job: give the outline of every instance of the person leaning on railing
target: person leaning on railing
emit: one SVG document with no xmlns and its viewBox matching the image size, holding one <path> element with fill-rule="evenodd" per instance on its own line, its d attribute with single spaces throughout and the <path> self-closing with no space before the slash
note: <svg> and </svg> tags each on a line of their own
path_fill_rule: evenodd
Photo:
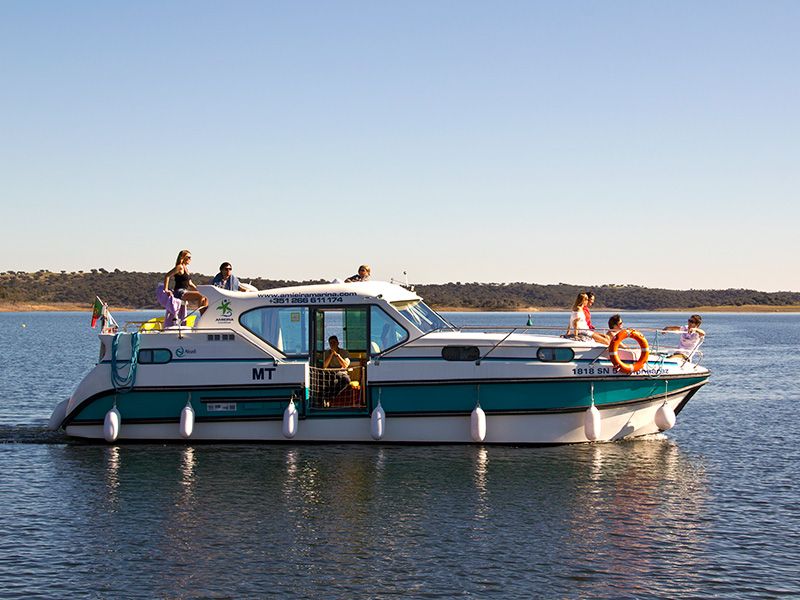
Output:
<svg viewBox="0 0 800 600">
<path fill-rule="evenodd" d="M 689 317 L 687 326 L 666 326 L 663 331 L 677 331 L 681 332 L 679 343 L 679 347 L 668 358 L 681 357 L 685 360 L 689 358 L 705 336 L 705 332 L 699 327 L 702 322 L 702 316 L 695 314 Z"/>
</svg>

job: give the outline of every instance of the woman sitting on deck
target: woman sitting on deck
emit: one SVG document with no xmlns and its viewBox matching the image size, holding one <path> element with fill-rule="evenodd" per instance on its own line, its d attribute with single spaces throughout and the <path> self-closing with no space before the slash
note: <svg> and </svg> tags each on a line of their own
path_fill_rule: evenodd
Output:
<svg viewBox="0 0 800 600">
<path fill-rule="evenodd" d="M 610 343 L 610 338 L 603 334 L 590 329 L 586 319 L 586 315 L 583 309 L 588 303 L 589 299 L 587 293 L 579 293 L 573 305 L 569 323 L 566 334 L 567 337 L 571 337 L 583 341 L 593 341 L 607 345 Z"/>
<path fill-rule="evenodd" d="M 208 303 L 207 298 L 200 293 L 195 285 L 191 280 L 188 268 L 188 264 L 192 257 L 189 250 L 181 250 L 177 256 L 175 267 L 166 274 L 164 280 L 164 291 L 168 293 L 172 293 L 174 297 L 187 303 L 196 302 L 201 314 L 205 313 Z M 174 278 L 174 289 L 170 292 L 169 281 L 171 277 Z"/>
</svg>

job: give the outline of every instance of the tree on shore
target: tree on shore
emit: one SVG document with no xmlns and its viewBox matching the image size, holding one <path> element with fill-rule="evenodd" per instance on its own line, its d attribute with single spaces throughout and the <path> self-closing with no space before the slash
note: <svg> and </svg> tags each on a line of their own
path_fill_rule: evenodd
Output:
<svg viewBox="0 0 800 600">
<path fill-rule="evenodd" d="M 0 303 L 91 303 L 96 294 L 111 305 L 145 309 L 158 307 L 155 297 L 155 290 L 159 282 L 163 281 L 163 272 L 130 272 L 97 268 L 87 273 L 80 271 L 76 273 L 41 271 L 30 273 L 10 270 L 0 274 Z M 513 310 L 534 307 L 556 307 L 569 308 L 577 293 L 587 288 L 567 283 L 548 285 L 521 282 L 509 283 L 456 283 L 417 285 L 416 290 L 431 306 L 489 310 Z M 749 305 L 774 306 L 800 306 L 800 292 L 766 292 L 742 289 L 712 290 L 672 290 L 626 285 L 608 284 L 591 288 L 598 295 L 594 309 L 612 308 L 623 310 L 653 310 L 666 308 L 711 306 L 734 307 Z M 299 281 L 256 278 L 249 281 L 261 290 L 305 284 L 324 283 L 323 280 Z M 193 274 L 194 283 L 209 283 L 212 276 Z"/>
</svg>

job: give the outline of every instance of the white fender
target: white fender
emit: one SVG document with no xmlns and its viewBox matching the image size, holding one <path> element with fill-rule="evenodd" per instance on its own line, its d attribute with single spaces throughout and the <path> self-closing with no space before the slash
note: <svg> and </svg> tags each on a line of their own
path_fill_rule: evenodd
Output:
<svg viewBox="0 0 800 600">
<path fill-rule="evenodd" d="M 48 430 L 53 431 L 59 429 L 66 416 L 66 412 L 69 401 L 69 399 L 65 399 L 58 403 L 51 416 L 47 426 Z"/>
<path fill-rule="evenodd" d="M 195 418 L 195 413 L 192 407 L 188 404 L 181 410 L 179 431 L 181 436 L 186 439 L 192 435 Z"/>
<path fill-rule="evenodd" d="M 474 442 L 483 442 L 486 435 L 486 417 L 485 413 L 481 407 L 477 405 L 471 414 L 471 436 Z"/>
<path fill-rule="evenodd" d="M 371 417 L 371 435 L 374 440 L 379 440 L 383 437 L 385 430 L 385 421 L 386 419 L 385 412 L 379 401 L 377 406 L 373 411 Z"/>
<path fill-rule="evenodd" d="M 676 416 L 672 408 L 665 402 L 665 403 L 660 406 L 656 412 L 654 421 L 659 430 L 664 431 L 671 429 L 675 424 L 676 420 Z"/>
<path fill-rule="evenodd" d="M 601 438 L 601 419 L 599 410 L 593 405 L 585 411 L 584 422 L 584 426 L 586 438 L 591 441 L 595 441 Z"/>
<path fill-rule="evenodd" d="M 121 415 L 115 406 L 106 413 L 104 421 L 104 437 L 107 442 L 114 442 L 119 435 L 121 423 Z"/>
<path fill-rule="evenodd" d="M 283 417 L 283 434 L 287 439 L 291 439 L 296 435 L 298 427 L 298 412 L 293 400 L 290 400 L 289 404 L 285 410 Z"/>
</svg>

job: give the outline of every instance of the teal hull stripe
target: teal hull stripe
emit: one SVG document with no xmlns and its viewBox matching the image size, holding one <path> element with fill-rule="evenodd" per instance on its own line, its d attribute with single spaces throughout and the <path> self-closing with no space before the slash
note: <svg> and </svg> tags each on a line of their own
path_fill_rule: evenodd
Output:
<svg viewBox="0 0 800 600">
<path fill-rule="evenodd" d="M 271 417 L 278 418 L 282 416 L 292 394 L 301 399 L 305 396 L 302 388 L 288 386 L 262 389 L 199 389 L 191 390 L 191 405 L 196 415 L 197 420 L 214 420 L 220 417 Z M 189 391 L 173 390 L 146 390 L 134 389 L 130 393 L 116 395 L 116 403 L 123 419 L 140 420 L 159 420 L 164 421 L 177 420 L 189 397 Z M 85 421 L 98 422 L 103 420 L 106 413 L 114 406 L 114 392 L 110 391 L 90 401 L 70 420 L 70 424 L 79 424 Z M 298 400 L 298 408 L 302 409 L 303 402 Z M 235 403 L 235 409 L 231 411 L 230 403 Z M 230 406 L 218 406 L 226 404 Z"/>
<path fill-rule="evenodd" d="M 565 412 L 585 409 L 591 404 L 590 381 L 573 379 L 560 381 L 453 383 L 449 385 L 412 384 L 387 386 L 373 384 L 368 387 L 368 411 L 316 410 L 308 414 L 302 388 L 288 386 L 265 389 L 191 389 L 191 403 L 198 421 L 280 419 L 293 394 L 302 417 L 325 418 L 368 414 L 379 400 L 387 414 L 400 416 L 457 415 L 469 414 L 479 401 L 485 413 L 508 413 Z M 116 396 L 116 403 L 124 422 L 176 422 L 189 396 L 189 391 L 155 389 L 151 390 L 135 389 L 128 393 Z M 594 381 L 594 401 L 599 408 L 643 401 L 665 395 L 664 380 L 619 378 Z M 114 403 L 114 393 L 110 391 L 89 401 L 69 420 L 71 425 L 101 423 Z M 685 378 L 669 386 L 669 395 L 700 387 L 708 377 L 699 377 Z"/>
<path fill-rule="evenodd" d="M 594 383 L 594 401 L 599 408 L 605 405 L 617 405 L 665 395 L 665 385 L 663 380 L 618 378 L 602 380 L 574 380 L 523 382 L 452 384 L 447 386 L 429 385 L 407 385 L 379 386 L 374 384 L 369 387 L 370 397 L 373 407 L 379 400 L 386 413 L 471 412 L 478 402 L 485 412 L 515 412 L 584 409 L 591 405 L 591 383 Z M 700 385 L 706 381 L 706 376 L 682 379 L 679 384 L 668 387 L 670 394 Z"/>
</svg>

